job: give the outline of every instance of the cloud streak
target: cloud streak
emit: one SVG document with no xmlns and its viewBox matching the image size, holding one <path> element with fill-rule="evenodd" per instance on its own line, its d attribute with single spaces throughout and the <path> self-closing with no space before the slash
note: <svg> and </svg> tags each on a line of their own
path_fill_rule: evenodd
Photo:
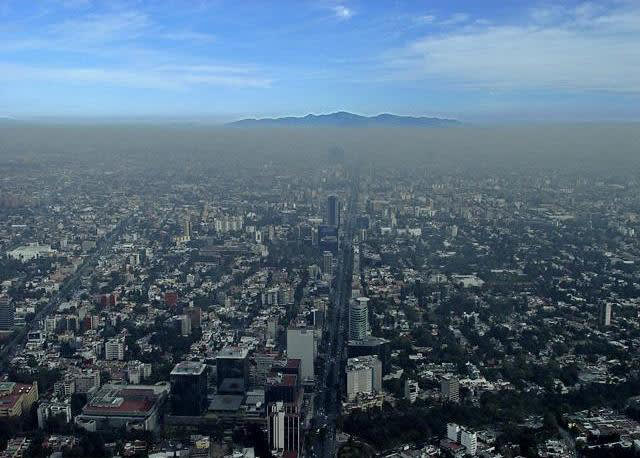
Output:
<svg viewBox="0 0 640 458">
<path fill-rule="evenodd" d="M 131 69 L 100 67 L 59 67 L 24 65 L 0 62 L 0 82 L 21 82 L 25 81 L 58 82 L 87 85 L 102 85 L 145 89 L 184 90 L 195 85 L 246 88 L 267 88 L 271 86 L 273 80 L 256 75 L 252 71 L 242 67 L 238 68 L 226 66 L 184 66 L 154 67 Z"/>
</svg>

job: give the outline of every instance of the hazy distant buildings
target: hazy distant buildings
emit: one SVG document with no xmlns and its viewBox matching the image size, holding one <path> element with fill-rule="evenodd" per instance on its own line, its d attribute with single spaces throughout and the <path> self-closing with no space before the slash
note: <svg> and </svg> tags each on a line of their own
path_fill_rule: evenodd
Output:
<svg viewBox="0 0 640 458">
<path fill-rule="evenodd" d="M 207 406 L 207 369 L 206 365 L 198 362 L 179 362 L 170 373 L 171 389 L 171 410 L 174 415 L 183 416 L 197 416 L 201 414 Z"/>
<path fill-rule="evenodd" d="M 330 195 L 327 199 L 327 215 L 326 224 L 330 226 L 340 226 L 340 203 L 336 195 Z"/>
</svg>

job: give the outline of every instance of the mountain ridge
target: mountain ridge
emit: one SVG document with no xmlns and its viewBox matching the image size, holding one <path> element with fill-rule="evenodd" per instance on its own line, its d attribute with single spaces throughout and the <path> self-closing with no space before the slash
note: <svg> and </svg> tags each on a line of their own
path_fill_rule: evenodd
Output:
<svg viewBox="0 0 640 458">
<path fill-rule="evenodd" d="M 227 123 L 226 126 L 237 127 L 288 127 L 292 126 L 311 127 L 383 127 L 387 126 L 400 127 L 447 127 L 461 125 L 459 120 L 431 117 L 424 117 L 404 116 L 385 113 L 373 116 L 364 116 L 344 111 L 331 113 L 318 115 L 310 114 L 300 117 L 260 118 L 261 119 L 249 118 Z"/>
</svg>

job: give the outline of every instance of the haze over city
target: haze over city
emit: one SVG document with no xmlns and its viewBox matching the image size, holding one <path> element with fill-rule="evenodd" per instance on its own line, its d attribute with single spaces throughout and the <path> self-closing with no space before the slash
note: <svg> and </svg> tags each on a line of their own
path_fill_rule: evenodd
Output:
<svg viewBox="0 0 640 458">
<path fill-rule="evenodd" d="M 0 458 L 128 457 L 173 458 L 640 458 L 640 2 L 627 0 L 579 1 L 422 1 L 0 0 Z"/>
</svg>

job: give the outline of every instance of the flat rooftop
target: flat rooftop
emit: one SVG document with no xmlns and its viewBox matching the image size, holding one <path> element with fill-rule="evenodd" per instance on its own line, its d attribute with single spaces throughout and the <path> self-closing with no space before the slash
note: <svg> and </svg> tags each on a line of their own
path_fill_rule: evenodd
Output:
<svg viewBox="0 0 640 458">
<path fill-rule="evenodd" d="M 200 375 L 206 370 L 206 365 L 200 362 L 185 361 L 177 364 L 171 372 L 170 375 Z"/>
<path fill-rule="evenodd" d="M 220 359 L 245 359 L 248 355 L 248 349 L 243 347 L 225 347 L 218 353 L 217 358 Z"/>
<path fill-rule="evenodd" d="M 213 398 L 209 406 L 209 411 L 238 411 L 243 403 L 244 396 L 240 395 L 232 395 L 217 394 Z"/>
</svg>

